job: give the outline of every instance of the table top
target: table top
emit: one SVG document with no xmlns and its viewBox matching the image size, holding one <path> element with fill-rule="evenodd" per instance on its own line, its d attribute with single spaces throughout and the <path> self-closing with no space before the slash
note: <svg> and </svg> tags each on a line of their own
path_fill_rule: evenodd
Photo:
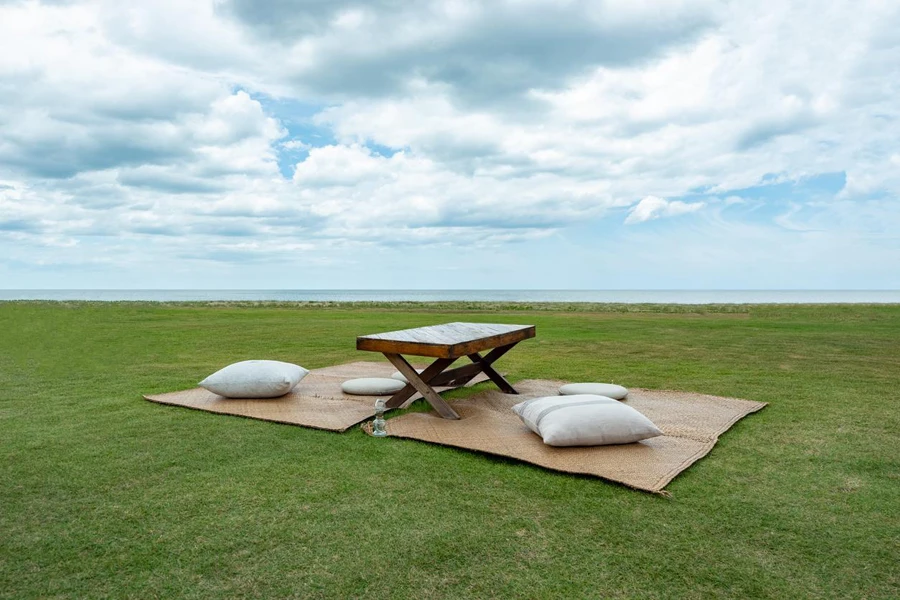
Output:
<svg viewBox="0 0 900 600">
<path fill-rule="evenodd" d="M 535 325 L 523 325 L 475 323 L 450 323 L 361 336 L 357 337 L 357 349 L 362 350 L 443 358 L 457 358 L 488 349 L 515 343 L 536 336 Z"/>
</svg>

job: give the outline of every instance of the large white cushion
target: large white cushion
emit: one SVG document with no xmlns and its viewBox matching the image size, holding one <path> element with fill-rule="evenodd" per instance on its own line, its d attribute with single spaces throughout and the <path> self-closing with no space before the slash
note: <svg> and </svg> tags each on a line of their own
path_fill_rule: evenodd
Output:
<svg viewBox="0 0 900 600">
<path fill-rule="evenodd" d="M 513 409 L 527 426 L 542 438 L 545 444 L 553 446 L 588 446 L 631 443 L 661 435 L 661 431 L 646 417 L 634 409 L 611 398 L 595 395 L 571 395 L 536 398 L 514 405 Z"/>
<path fill-rule="evenodd" d="M 346 381 L 342 384 L 342 391 L 347 394 L 372 396 L 379 395 L 391 395 L 397 392 L 405 386 L 405 383 L 391 378 L 359 378 Z"/>
<path fill-rule="evenodd" d="M 404 383 L 408 383 L 407 378 L 399 371 L 395 371 L 391 376 L 391 378 L 400 381 Z M 416 369 L 416 372 L 421 374 L 424 369 Z"/>
<path fill-rule="evenodd" d="M 619 400 L 623 399 L 628 395 L 628 390 L 624 387 L 619 385 L 607 383 L 573 383 L 564 385 L 559 388 L 560 395 L 580 395 L 587 394 L 603 396 Z"/>
<path fill-rule="evenodd" d="M 232 398 L 269 398 L 281 396 L 290 392 L 309 371 L 297 365 L 285 362 L 269 360 L 248 360 L 231 364 L 205 378 L 199 385 L 217 394 Z"/>
</svg>

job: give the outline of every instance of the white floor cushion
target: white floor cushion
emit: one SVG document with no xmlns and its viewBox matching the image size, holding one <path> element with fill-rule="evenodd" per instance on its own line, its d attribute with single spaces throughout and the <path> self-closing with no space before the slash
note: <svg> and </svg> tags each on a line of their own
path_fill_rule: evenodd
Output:
<svg viewBox="0 0 900 600">
<path fill-rule="evenodd" d="M 342 384 L 342 391 L 347 394 L 372 396 L 383 395 L 391 395 L 397 392 L 405 386 L 405 383 L 391 378 L 359 378 L 346 381 Z"/>
<path fill-rule="evenodd" d="M 400 371 L 395 371 L 391 376 L 391 378 L 400 381 L 404 383 L 408 383 L 407 379 Z M 416 372 L 420 374 L 423 372 L 423 369 L 416 369 Z"/>
<path fill-rule="evenodd" d="M 595 395 L 571 395 L 535 398 L 518 404 L 512 407 L 528 428 L 541 437 L 545 444 L 552 446 L 589 446 L 631 443 L 661 435 L 661 431 L 646 417 L 634 409 L 611 398 Z"/>
<path fill-rule="evenodd" d="M 623 399 L 627 396 L 628 392 L 627 388 L 619 385 L 607 383 L 573 383 L 564 385 L 559 388 L 560 395 L 576 395 L 589 394 L 603 396 L 619 400 Z"/>
<path fill-rule="evenodd" d="M 269 360 L 248 360 L 231 364 L 209 376 L 199 383 L 201 387 L 220 395 L 231 398 L 271 398 L 284 395 L 291 391 L 309 371 L 302 367 L 291 363 Z"/>
</svg>

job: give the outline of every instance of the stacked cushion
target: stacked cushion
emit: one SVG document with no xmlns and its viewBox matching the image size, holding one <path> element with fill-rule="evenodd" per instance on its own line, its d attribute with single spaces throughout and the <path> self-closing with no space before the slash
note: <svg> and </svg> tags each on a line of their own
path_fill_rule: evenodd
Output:
<svg viewBox="0 0 900 600">
<path fill-rule="evenodd" d="M 269 360 L 246 360 L 228 365 L 204 379 L 198 384 L 211 392 L 230 398 L 271 398 L 284 395 L 291 391 L 309 371 L 302 367 L 291 363 Z"/>
<path fill-rule="evenodd" d="M 634 409 L 611 398 L 597 395 L 578 395 L 542 397 L 522 402 L 512 407 L 528 428 L 542 438 L 545 444 L 552 446 L 589 446 L 631 443 L 661 435 L 661 431 L 646 417 Z"/>
<path fill-rule="evenodd" d="M 405 383 L 391 378 L 359 378 L 346 381 L 342 384 L 342 391 L 347 394 L 372 396 L 383 395 L 391 395 L 397 392 L 405 386 Z"/>
<path fill-rule="evenodd" d="M 562 395 L 578 395 L 587 394 L 603 396 L 619 400 L 625 399 L 629 391 L 624 387 L 618 385 L 607 383 L 572 383 L 560 387 L 558 392 Z"/>
</svg>

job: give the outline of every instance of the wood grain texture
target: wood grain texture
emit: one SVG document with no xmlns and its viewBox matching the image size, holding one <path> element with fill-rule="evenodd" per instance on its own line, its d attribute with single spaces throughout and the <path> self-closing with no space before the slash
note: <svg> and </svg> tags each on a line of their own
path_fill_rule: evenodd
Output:
<svg viewBox="0 0 900 600">
<path fill-rule="evenodd" d="M 451 382 L 460 381 L 468 382 L 477 375 L 482 372 L 481 366 L 477 364 L 470 364 L 444 371 L 439 375 L 427 381 L 431 386 L 451 385 Z"/>
<path fill-rule="evenodd" d="M 406 407 L 409 399 L 416 395 L 417 390 L 407 378 L 407 385 L 391 397 L 385 405 L 389 408 Z M 429 382 L 454 361 L 451 359 L 443 359 L 439 358 L 417 375 L 421 380 Z M 395 365 L 397 359 L 391 357 L 396 356 L 408 365 L 409 364 L 403 356 L 387 353 L 385 355 L 391 363 Z M 399 371 L 406 376 L 403 370 L 398 368 Z M 433 387 L 429 383 L 429 387 Z"/>
<path fill-rule="evenodd" d="M 476 353 L 469 355 L 470 360 L 475 364 L 480 366 L 481 372 L 485 373 L 502 391 L 508 394 L 519 394 L 506 379 L 492 367 L 492 363 L 512 348 L 516 344 L 509 345 L 500 347 L 493 349 L 485 358 Z"/>
<path fill-rule="evenodd" d="M 454 359 L 497 347 L 511 345 L 536 336 L 536 328 L 532 325 L 469 323 L 456 322 L 445 324 L 361 336 L 357 337 L 357 350 Z"/>
<path fill-rule="evenodd" d="M 384 353 L 388 359 L 407 379 L 409 383 L 386 403 L 387 408 L 393 408 L 401 404 L 403 400 L 399 400 L 406 389 L 411 387 L 418 391 L 444 419 L 459 419 L 459 415 L 435 392 L 429 384 L 423 381 L 422 376 L 428 377 L 430 379 L 443 369 L 442 363 L 446 363 L 447 359 L 439 359 L 425 370 L 421 376 L 400 354 Z"/>
</svg>

